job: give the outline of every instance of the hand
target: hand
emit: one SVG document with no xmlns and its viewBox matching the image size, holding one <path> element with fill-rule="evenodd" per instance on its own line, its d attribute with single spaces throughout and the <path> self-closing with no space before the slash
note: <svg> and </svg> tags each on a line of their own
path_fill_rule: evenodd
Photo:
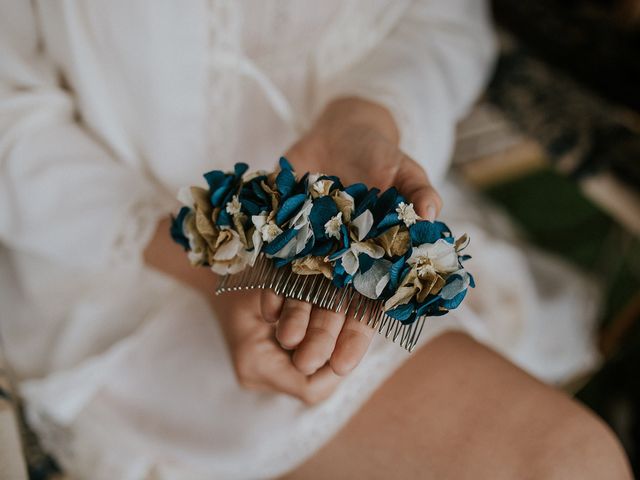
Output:
<svg viewBox="0 0 640 480">
<path fill-rule="evenodd" d="M 434 220 L 441 210 L 442 202 L 423 168 L 398 148 L 399 134 L 393 119 L 387 110 L 375 104 L 354 98 L 337 100 L 329 105 L 311 130 L 292 146 L 286 155 L 299 173 L 318 172 L 337 175 L 345 185 L 358 182 L 384 190 L 394 185 L 413 204 L 416 211 L 423 219 Z M 262 315 L 267 322 L 277 323 L 276 337 L 282 347 L 293 351 L 292 360 L 298 370 L 308 376 L 325 369 L 327 362 L 336 374 L 345 375 L 357 366 L 366 352 L 374 334 L 374 330 L 351 317 L 345 319 L 345 315 L 314 307 L 308 303 L 276 296 L 272 290 L 264 290 L 261 299 Z"/>
<path fill-rule="evenodd" d="M 327 366 L 308 376 L 298 370 L 292 363 L 290 354 L 281 348 L 275 338 L 273 326 L 264 322 L 260 312 L 260 293 L 256 291 L 244 291 L 235 293 L 225 293 L 222 297 L 210 296 L 210 301 L 222 328 L 229 348 L 236 375 L 240 385 L 248 389 L 262 391 L 281 392 L 298 398 L 308 404 L 315 404 L 327 398 L 338 385 L 340 378 Z"/>
<path fill-rule="evenodd" d="M 147 264 L 169 275 L 201 292 L 209 302 L 222 328 L 227 342 L 238 381 L 242 386 L 251 389 L 284 393 L 298 398 L 308 404 L 316 403 L 328 397 L 339 383 L 339 377 L 333 373 L 329 367 L 322 369 L 310 376 L 305 375 L 294 367 L 289 353 L 282 349 L 275 339 L 273 327 L 263 321 L 260 311 L 260 293 L 254 292 L 226 293 L 220 297 L 213 294 L 218 278 L 213 272 L 205 268 L 193 268 L 181 247 L 172 241 L 168 234 L 170 219 L 160 221 L 155 234 L 145 250 L 144 257 Z"/>
</svg>

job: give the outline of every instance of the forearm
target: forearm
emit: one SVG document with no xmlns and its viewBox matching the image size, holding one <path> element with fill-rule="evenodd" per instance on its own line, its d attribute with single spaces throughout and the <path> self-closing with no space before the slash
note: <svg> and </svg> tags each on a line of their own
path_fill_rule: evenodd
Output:
<svg viewBox="0 0 640 480">
<path fill-rule="evenodd" d="M 146 264 L 158 270 L 171 276 L 185 284 L 190 286 L 207 295 L 211 295 L 215 288 L 218 279 L 217 275 L 207 268 L 194 268 L 190 263 L 186 254 L 182 248 L 171 239 L 169 232 L 171 220 L 168 217 L 159 222 L 155 234 L 144 251 L 144 259 Z"/>
</svg>

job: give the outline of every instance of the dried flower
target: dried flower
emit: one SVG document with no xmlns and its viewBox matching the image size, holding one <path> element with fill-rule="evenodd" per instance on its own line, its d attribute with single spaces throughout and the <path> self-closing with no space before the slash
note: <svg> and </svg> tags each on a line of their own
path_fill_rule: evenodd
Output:
<svg viewBox="0 0 640 480">
<path fill-rule="evenodd" d="M 407 204 L 404 202 L 400 202 L 397 207 L 396 211 L 400 220 L 404 222 L 407 227 L 412 225 L 416 223 L 420 218 L 415 211 L 412 203 Z"/>
<path fill-rule="evenodd" d="M 241 204 L 239 200 L 237 195 L 233 195 L 231 201 L 226 204 L 226 212 L 233 216 L 238 216 L 241 212 Z"/>
<path fill-rule="evenodd" d="M 342 212 L 339 212 L 338 214 L 332 217 L 329 221 L 325 223 L 324 228 L 325 232 L 328 237 L 332 237 L 338 239 L 340 239 L 341 226 L 343 225 L 342 218 Z"/>
</svg>

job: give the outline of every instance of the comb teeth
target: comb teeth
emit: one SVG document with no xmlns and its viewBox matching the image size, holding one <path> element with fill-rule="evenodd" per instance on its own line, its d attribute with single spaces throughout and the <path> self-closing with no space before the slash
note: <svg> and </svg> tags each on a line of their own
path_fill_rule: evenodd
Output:
<svg viewBox="0 0 640 480">
<path fill-rule="evenodd" d="M 341 312 L 362 323 L 364 322 L 380 334 L 397 343 L 411 353 L 418 341 L 426 320 L 425 316 L 418 317 L 412 324 L 406 325 L 384 313 L 382 301 L 371 299 L 362 295 L 352 287 L 336 288 L 331 281 L 322 275 L 299 275 L 292 272 L 290 265 L 276 269 L 271 260 L 260 253 L 253 267 L 249 267 L 239 273 L 222 277 L 215 294 L 235 291 L 257 289 L 272 289 L 279 295 L 311 303 L 319 307 L 339 313 Z"/>
</svg>

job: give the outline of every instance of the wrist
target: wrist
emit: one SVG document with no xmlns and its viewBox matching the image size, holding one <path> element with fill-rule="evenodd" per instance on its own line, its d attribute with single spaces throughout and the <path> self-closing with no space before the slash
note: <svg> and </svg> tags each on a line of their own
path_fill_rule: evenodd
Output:
<svg viewBox="0 0 640 480">
<path fill-rule="evenodd" d="M 153 237 L 143 252 L 143 257 L 146 264 L 151 267 L 173 277 L 181 282 L 194 288 L 208 295 L 212 294 L 217 283 L 217 275 L 208 268 L 196 268 L 191 265 L 186 254 L 183 249 L 170 238 L 169 231 L 171 220 L 167 218 L 159 222 Z"/>
</svg>

